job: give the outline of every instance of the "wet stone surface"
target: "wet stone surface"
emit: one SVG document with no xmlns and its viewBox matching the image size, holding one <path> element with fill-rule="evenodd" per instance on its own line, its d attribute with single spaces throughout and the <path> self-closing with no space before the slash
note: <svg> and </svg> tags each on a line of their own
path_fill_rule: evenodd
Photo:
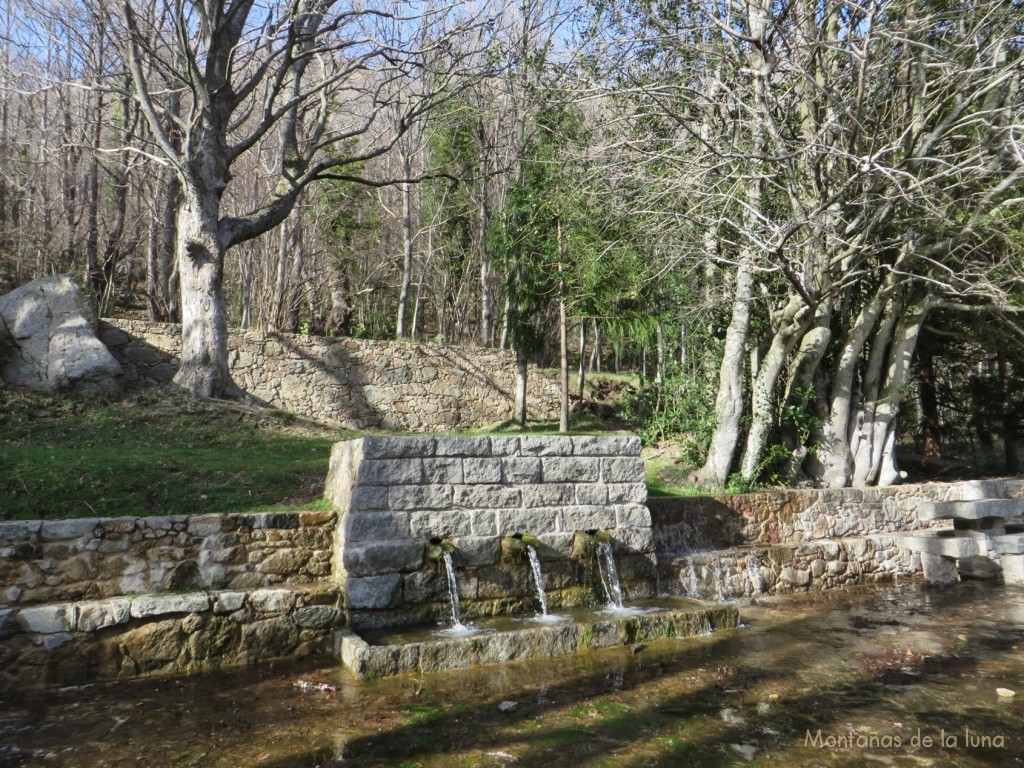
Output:
<svg viewBox="0 0 1024 768">
<path fill-rule="evenodd" d="M 1024 591 L 968 582 L 943 591 L 914 586 L 865 588 L 774 598 L 739 608 L 745 627 L 705 637 L 657 641 L 567 657 L 359 682 L 336 666 L 280 665 L 223 674 L 65 689 L 0 699 L 0 766 L 259 766 L 263 768 L 350 766 L 686 766 L 898 766 L 1024 766 Z"/>
</svg>

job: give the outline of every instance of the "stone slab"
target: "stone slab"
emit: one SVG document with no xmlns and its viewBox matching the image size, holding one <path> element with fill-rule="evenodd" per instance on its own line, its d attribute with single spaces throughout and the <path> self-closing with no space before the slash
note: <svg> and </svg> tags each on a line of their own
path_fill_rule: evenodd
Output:
<svg viewBox="0 0 1024 768">
<path fill-rule="evenodd" d="M 210 609 L 210 598 L 204 591 L 195 593 L 143 595 L 132 599 L 131 604 L 131 617 L 136 618 L 183 613 L 201 612 Z"/>
<path fill-rule="evenodd" d="M 1007 534 L 1005 535 L 993 538 L 993 542 L 995 551 L 1004 554 L 1024 554 L 1024 534 Z"/>
<path fill-rule="evenodd" d="M 125 598 L 107 600 L 82 602 L 77 604 L 78 611 L 76 629 L 81 632 L 89 632 L 108 627 L 127 623 L 131 616 L 131 601 Z"/>
<path fill-rule="evenodd" d="M 1024 587 L 1024 555 L 1007 555 L 1001 558 L 1003 577 L 1005 584 L 1012 586 Z"/>
<path fill-rule="evenodd" d="M 436 445 L 439 439 L 423 436 L 365 436 L 361 442 L 363 457 L 367 459 L 389 459 L 411 457 L 421 457 L 434 455 Z"/>
<path fill-rule="evenodd" d="M 955 558 L 975 556 L 980 554 L 978 543 L 974 538 L 966 536 L 918 535 L 902 535 L 895 537 L 896 544 L 901 548 L 917 553 L 928 554 L 944 557 Z"/>
<path fill-rule="evenodd" d="M 976 500 L 925 502 L 918 505 L 918 517 L 923 521 L 946 519 L 978 520 L 988 517 L 1014 518 L 1024 516 L 1024 501 L 1011 499 L 976 499 Z"/>
<path fill-rule="evenodd" d="M 718 605 L 695 606 L 687 609 L 667 610 L 616 619 L 604 619 L 536 627 L 457 638 L 443 638 L 402 645 L 371 645 L 350 629 L 345 628 L 335 631 L 333 646 L 335 654 L 346 668 L 363 679 L 414 673 L 438 672 L 465 667 L 471 664 L 497 664 L 532 658 L 549 658 L 571 654 L 585 649 L 604 648 L 661 638 L 679 638 L 737 626 L 739 617 L 736 606 Z"/>
</svg>

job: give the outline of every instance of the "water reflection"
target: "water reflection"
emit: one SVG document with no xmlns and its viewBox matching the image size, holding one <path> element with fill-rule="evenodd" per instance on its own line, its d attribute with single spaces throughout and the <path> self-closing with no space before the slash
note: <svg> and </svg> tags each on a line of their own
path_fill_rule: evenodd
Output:
<svg viewBox="0 0 1024 768">
<path fill-rule="evenodd" d="M 263 768 L 349 766 L 549 765 L 554 766 L 732 766 L 752 761 L 759 766 L 1024 766 L 1024 591 L 970 583 L 945 590 L 899 587 L 765 599 L 740 611 L 747 628 L 714 635 L 562 658 L 369 682 L 348 680 L 338 668 L 290 665 L 197 678 L 102 686 L 32 695 L 0 703 L 0 766 L 259 766 Z M 337 691 L 297 688 L 300 681 L 331 682 Z M 998 687 L 1018 692 L 1012 699 L 998 696 Z"/>
</svg>

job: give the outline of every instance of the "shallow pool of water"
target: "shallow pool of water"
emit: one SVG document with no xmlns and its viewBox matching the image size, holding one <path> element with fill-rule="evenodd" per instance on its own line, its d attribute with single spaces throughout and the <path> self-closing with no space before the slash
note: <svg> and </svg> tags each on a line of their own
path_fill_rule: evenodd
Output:
<svg viewBox="0 0 1024 768">
<path fill-rule="evenodd" d="M 970 582 L 944 591 L 910 586 L 775 598 L 740 609 L 744 628 L 698 637 L 552 659 L 367 682 L 354 681 L 336 666 L 282 665 L 208 676 L 92 686 L 0 700 L 0 766 L 259 766 L 266 768 L 329 766 L 670 766 L 963 766 L 1024 766 L 1024 590 Z M 999 695 L 998 688 L 1017 692 L 1013 698 Z"/>
</svg>

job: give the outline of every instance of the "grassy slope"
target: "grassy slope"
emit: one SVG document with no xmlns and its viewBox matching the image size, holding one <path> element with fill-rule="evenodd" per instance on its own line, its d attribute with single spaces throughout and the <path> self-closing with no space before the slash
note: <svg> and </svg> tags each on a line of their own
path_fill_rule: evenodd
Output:
<svg viewBox="0 0 1024 768">
<path fill-rule="evenodd" d="M 284 412 L 193 398 L 168 389 L 150 390 L 110 403 L 46 396 L 0 385 L 0 520 L 136 515 L 167 515 L 250 511 L 262 508 L 316 505 L 322 494 L 332 443 L 356 437 L 359 433 L 304 421 Z M 625 425 L 607 414 L 615 408 L 607 404 L 621 394 L 614 383 L 590 394 L 599 405 L 574 415 L 571 432 L 592 434 L 622 431 Z M 525 431 L 508 421 L 479 432 L 557 434 L 557 422 L 531 424 Z"/>
<path fill-rule="evenodd" d="M 0 387 L 0 520 L 130 515 L 151 515 L 241 511 L 270 506 L 307 505 L 321 496 L 332 442 L 355 434 L 304 423 L 287 414 L 198 400 L 165 391 L 142 393 L 111 404 L 85 403 L 69 399 L 43 396 Z"/>
</svg>

